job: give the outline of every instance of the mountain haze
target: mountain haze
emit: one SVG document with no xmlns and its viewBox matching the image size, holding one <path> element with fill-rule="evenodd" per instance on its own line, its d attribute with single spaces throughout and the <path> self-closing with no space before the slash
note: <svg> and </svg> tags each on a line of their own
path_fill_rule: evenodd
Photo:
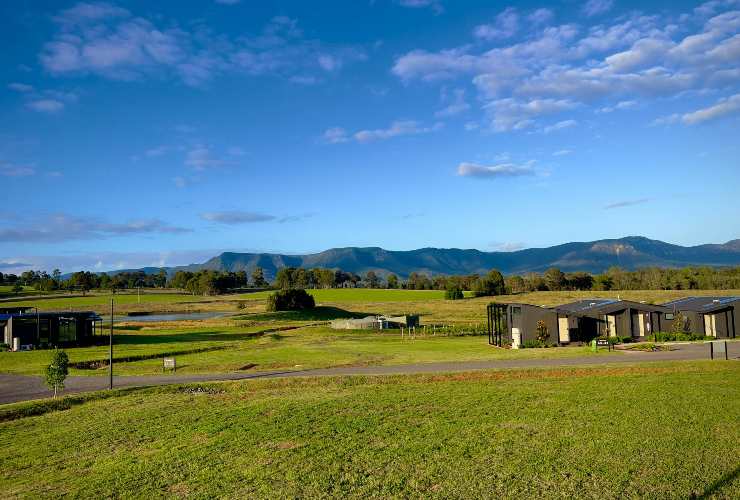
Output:
<svg viewBox="0 0 740 500">
<path fill-rule="evenodd" d="M 225 252 L 201 264 L 169 268 L 170 273 L 180 270 L 194 271 L 204 269 L 235 272 L 243 270 L 249 273 L 257 266 L 264 268 L 266 278 L 273 278 L 278 270 L 283 267 L 326 268 L 337 269 L 362 275 L 371 270 L 381 275 L 394 274 L 405 278 L 412 272 L 431 274 L 461 274 L 484 273 L 495 267 L 505 274 L 517 274 L 543 271 L 550 267 L 557 267 L 566 272 L 581 271 L 596 273 L 602 272 L 612 266 L 619 266 L 630 271 L 640 267 L 724 266 L 740 265 L 740 239 L 721 244 L 707 244 L 689 247 L 684 247 L 642 237 L 629 237 L 588 242 L 573 242 L 545 248 L 533 248 L 509 252 L 484 252 L 473 249 L 453 249 L 425 248 L 407 251 L 391 251 L 376 247 L 357 247 L 335 248 L 314 254 L 298 255 Z"/>
</svg>

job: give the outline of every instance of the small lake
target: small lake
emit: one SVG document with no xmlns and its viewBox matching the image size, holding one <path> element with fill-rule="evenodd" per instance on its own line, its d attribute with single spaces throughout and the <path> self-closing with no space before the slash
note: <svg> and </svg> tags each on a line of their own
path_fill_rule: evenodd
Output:
<svg viewBox="0 0 740 500">
<path fill-rule="evenodd" d="M 184 312 L 180 313 L 167 313 L 124 316 L 114 316 L 116 322 L 167 322 L 174 321 L 197 320 L 203 320 L 224 317 L 230 314 L 225 312 Z"/>
</svg>

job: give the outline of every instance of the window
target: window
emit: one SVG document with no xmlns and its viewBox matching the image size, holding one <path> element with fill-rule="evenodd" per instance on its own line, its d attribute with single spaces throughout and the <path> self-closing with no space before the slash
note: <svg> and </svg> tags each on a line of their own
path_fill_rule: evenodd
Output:
<svg viewBox="0 0 740 500">
<path fill-rule="evenodd" d="M 668 320 L 673 320 L 674 318 L 674 314 L 672 313 L 666 313 L 665 315 L 665 319 Z"/>
</svg>

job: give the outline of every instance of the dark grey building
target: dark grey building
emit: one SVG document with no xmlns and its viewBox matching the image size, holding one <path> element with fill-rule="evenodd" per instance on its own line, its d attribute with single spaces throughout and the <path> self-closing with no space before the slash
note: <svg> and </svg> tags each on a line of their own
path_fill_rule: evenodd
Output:
<svg viewBox="0 0 740 500">
<path fill-rule="evenodd" d="M 0 340 L 9 346 L 14 347 L 14 338 L 21 346 L 48 347 L 83 346 L 95 344 L 98 339 L 102 338 L 102 318 L 93 312 L 31 312 L 32 308 L 15 308 L 11 309 L 0 309 Z"/>
<path fill-rule="evenodd" d="M 671 310 L 674 314 L 681 313 L 685 322 L 684 328 L 691 333 L 719 338 L 736 338 L 740 327 L 738 316 L 740 312 L 740 297 L 736 296 L 720 297 L 698 297 L 694 296 L 675 300 L 662 305 Z"/>
<path fill-rule="evenodd" d="M 558 315 L 559 333 L 561 337 L 561 342 L 574 341 L 588 341 L 598 336 L 611 337 L 632 337 L 637 339 L 648 336 L 655 332 L 663 331 L 668 328 L 673 318 L 671 309 L 663 306 L 617 299 L 587 299 L 557 306 L 552 308 Z"/>
<path fill-rule="evenodd" d="M 547 334 L 545 342 L 557 345 L 565 345 L 575 342 L 587 342 L 599 336 L 624 337 L 629 336 L 638 339 L 669 328 L 673 318 L 672 308 L 658 305 L 615 299 L 587 299 L 552 307 L 548 307 L 514 303 L 488 305 L 489 344 L 498 345 L 512 342 L 513 334 L 519 334 L 522 343 L 536 339 L 540 333 L 537 327 L 540 323 L 546 328 Z"/>
</svg>

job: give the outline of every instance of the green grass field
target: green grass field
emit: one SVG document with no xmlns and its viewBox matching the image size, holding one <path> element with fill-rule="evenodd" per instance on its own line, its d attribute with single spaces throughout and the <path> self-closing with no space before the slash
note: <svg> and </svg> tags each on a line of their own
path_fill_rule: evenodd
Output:
<svg viewBox="0 0 740 500">
<path fill-rule="evenodd" d="M 161 359 L 165 354 L 177 357 L 178 373 L 219 373 L 234 372 L 248 366 L 250 371 L 322 368 L 341 366 L 387 365 L 503 359 L 565 358 L 580 356 L 620 356 L 624 354 L 601 351 L 597 355 L 583 348 L 506 350 L 490 347 L 485 336 L 446 337 L 417 335 L 414 340 L 404 339 L 396 332 L 332 330 L 326 327 L 307 327 L 271 333 L 255 338 L 254 332 L 293 325 L 284 321 L 243 326 L 225 326 L 214 323 L 213 327 L 181 328 L 173 327 L 165 328 L 147 327 L 141 330 L 118 330 L 115 334 L 114 358 L 122 359 L 134 356 L 151 356 L 151 359 L 114 363 L 115 375 L 144 375 L 161 373 Z M 0 373 L 39 375 L 49 362 L 51 351 L 38 350 L 27 352 L 0 352 Z M 67 349 L 71 363 L 107 359 L 107 346 Z M 73 375 L 106 375 L 108 370 L 105 366 L 98 369 L 71 369 Z"/>
<path fill-rule="evenodd" d="M 692 362 L 615 368 L 512 371 L 426 376 L 326 378 L 270 380 L 124 391 L 107 399 L 92 398 L 67 409 L 0 423 L 0 496 L 8 498 L 71 497 L 173 497 L 285 498 L 289 497 L 544 498 L 740 498 L 740 366 L 735 362 Z M 0 420 L 41 411 L 50 404 L 28 403 L 5 406 L 0 412 Z"/>
</svg>

